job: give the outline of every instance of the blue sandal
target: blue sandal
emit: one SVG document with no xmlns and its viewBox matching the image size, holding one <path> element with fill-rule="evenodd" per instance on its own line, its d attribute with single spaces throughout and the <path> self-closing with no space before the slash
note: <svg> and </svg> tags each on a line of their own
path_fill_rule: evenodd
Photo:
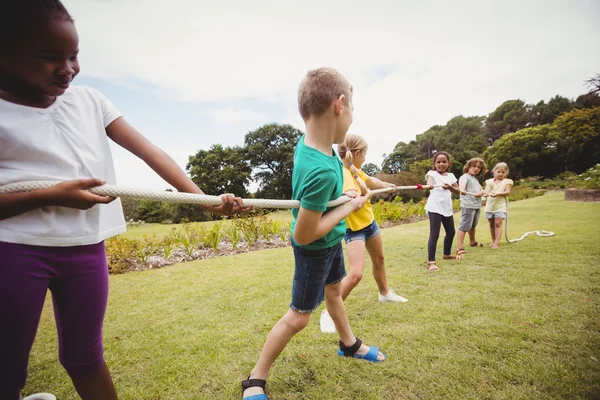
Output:
<svg viewBox="0 0 600 400">
<path fill-rule="evenodd" d="M 367 354 L 363 355 L 357 355 L 356 352 L 361 348 L 362 342 L 360 339 L 356 338 L 356 342 L 352 346 L 346 347 L 342 341 L 339 342 L 338 356 L 352 357 L 354 358 L 363 359 L 372 362 L 376 362 L 376 363 L 384 361 L 386 358 L 384 354 L 384 360 L 378 360 L 379 349 L 377 347 L 371 346 Z"/>
<path fill-rule="evenodd" d="M 264 391 L 266 387 L 266 381 L 261 379 L 252 379 L 251 380 L 249 376 L 247 380 L 242 381 L 242 397 L 245 390 L 252 387 L 261 387 Z M 244 400 L 268 400 L 265 394 L 259 394 L 257 395 L 253 395 L 242 399 Z"/>
</svg>

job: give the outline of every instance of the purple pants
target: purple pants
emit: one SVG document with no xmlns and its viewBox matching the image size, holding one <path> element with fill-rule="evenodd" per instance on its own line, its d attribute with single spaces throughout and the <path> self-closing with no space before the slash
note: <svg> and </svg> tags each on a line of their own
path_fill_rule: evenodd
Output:
<svg viewBox="0 0 600 400">
<path fill-rule="evenodd" d="M 95 371 L 104 364 L 102 336 L 102 326 L 108 298 L 108 271 L 104 243 L 83 246 L 61 247 L 33 246 L 0 242 L 0 399 L 19 399 L 19 393 L 25 385 L 29 354 L 34 341 L 47 291 L 51 290 L 59 341 L 59 360 L 71 377 L 83 377 Z"/>
</svg>

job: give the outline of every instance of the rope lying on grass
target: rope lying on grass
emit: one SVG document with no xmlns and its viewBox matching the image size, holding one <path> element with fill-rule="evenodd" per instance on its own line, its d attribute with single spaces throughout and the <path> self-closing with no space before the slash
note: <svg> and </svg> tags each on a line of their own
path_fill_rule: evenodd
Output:
<svg viewBox="0 0 600 400">
<path fill-rule="evenodd" d="M 178 192 L 172 192 L 123 187 L 107 184 L 89 189 L 92 193 L 103 196 L 129 198 L 143 200 L 163 201 L 177 203 L 187 203 L 205 205 L 219 205 L 223 202 L 219 196 L 204 195 Z M 47 188 L 62 182 L 60 181 L 22 181 L 0 186 L 0 193 L 30 192 L 35 190 Z M 244 206 L 253 205 L 254 208 L 274 208 L 279 209 L 300 207 L 300 200 L 254 199 L 242 199 Z M 417 184 L 413 186 L 399 186 L 374 190 L 371 192 L 376 193 L 391 192 L 400 190 L 423 189 L 422 185 Z M 327 207 L 335 207 L 350 201 L 350 197 L 344 195 L 327 203 Z"/>
<path fill-rule="evenodd" d="M 512 243 L 523 240 L 525 238 L 529 235 L 534 234 L 535 234 L 540 237 L 548 237 L 553 236 L 556 234 L 554 232 L 542 230 L 538 230 L 530 231 L 525 233 L 520 237 L 516 239 L 509 239 L 508 232 L 509 225 L 508 210 L 508 197 L 505 197 L 507 213 L 505 232 L 505 238 L 508 243 Z"/>
</svg>

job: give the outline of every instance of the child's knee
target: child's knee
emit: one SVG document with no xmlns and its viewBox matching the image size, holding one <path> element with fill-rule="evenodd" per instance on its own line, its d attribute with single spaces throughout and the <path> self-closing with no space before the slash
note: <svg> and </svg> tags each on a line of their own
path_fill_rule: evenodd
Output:
<svg viewBox="0 0 600 400">
<path fill-rule="evenodd" d="M 495 223 L 494 223 L 496 228 L 501 228 L 503 223 L 503 220 L 501 219 L 496 219 Z"/>
<path fill-rule="evenodd" d="M 348 276 L 348 278 L 355 287 L 362 279 L 364 275 L 364 271 L 351 271 Z M 341 294 L 341 289 L 340 292 Z"/>
<path fill-rule="evenodd" d="M 303 313 L 295 311 L 290 314 L 288 318 L 285 319 L 285 322 L 293 332 L 297 333 L 303 329 L 307 326 L 310 320 L 311 313 L 307 312 Z"/>
</svg>

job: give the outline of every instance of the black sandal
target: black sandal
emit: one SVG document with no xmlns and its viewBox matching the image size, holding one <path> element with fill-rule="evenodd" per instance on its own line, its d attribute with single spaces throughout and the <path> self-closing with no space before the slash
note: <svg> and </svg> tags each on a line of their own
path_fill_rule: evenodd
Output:
<svg viewBox="0 0 600 400">
<path fill-rule="evenodd" d="M 470 243 L 469 245 L 472 247 L 484 247 L 484 245 L 477 242 L 476 242 L 472 244 Z"/>
<path fill-rule="evenodd" d="M 248 379 L 242 381 L 242 397 L 244 392 L 244 391 L 252 387 L 261 387 L 265 392 L 266 388 L 266 380 L 258 379 L 251 379 L 249 376 Z M 256 400 L 267 400 L 267 398 L 265 394 L 258 394 L 260 395 L 256 395 L 250 396 L 251 399 Z"/>
</svg>

